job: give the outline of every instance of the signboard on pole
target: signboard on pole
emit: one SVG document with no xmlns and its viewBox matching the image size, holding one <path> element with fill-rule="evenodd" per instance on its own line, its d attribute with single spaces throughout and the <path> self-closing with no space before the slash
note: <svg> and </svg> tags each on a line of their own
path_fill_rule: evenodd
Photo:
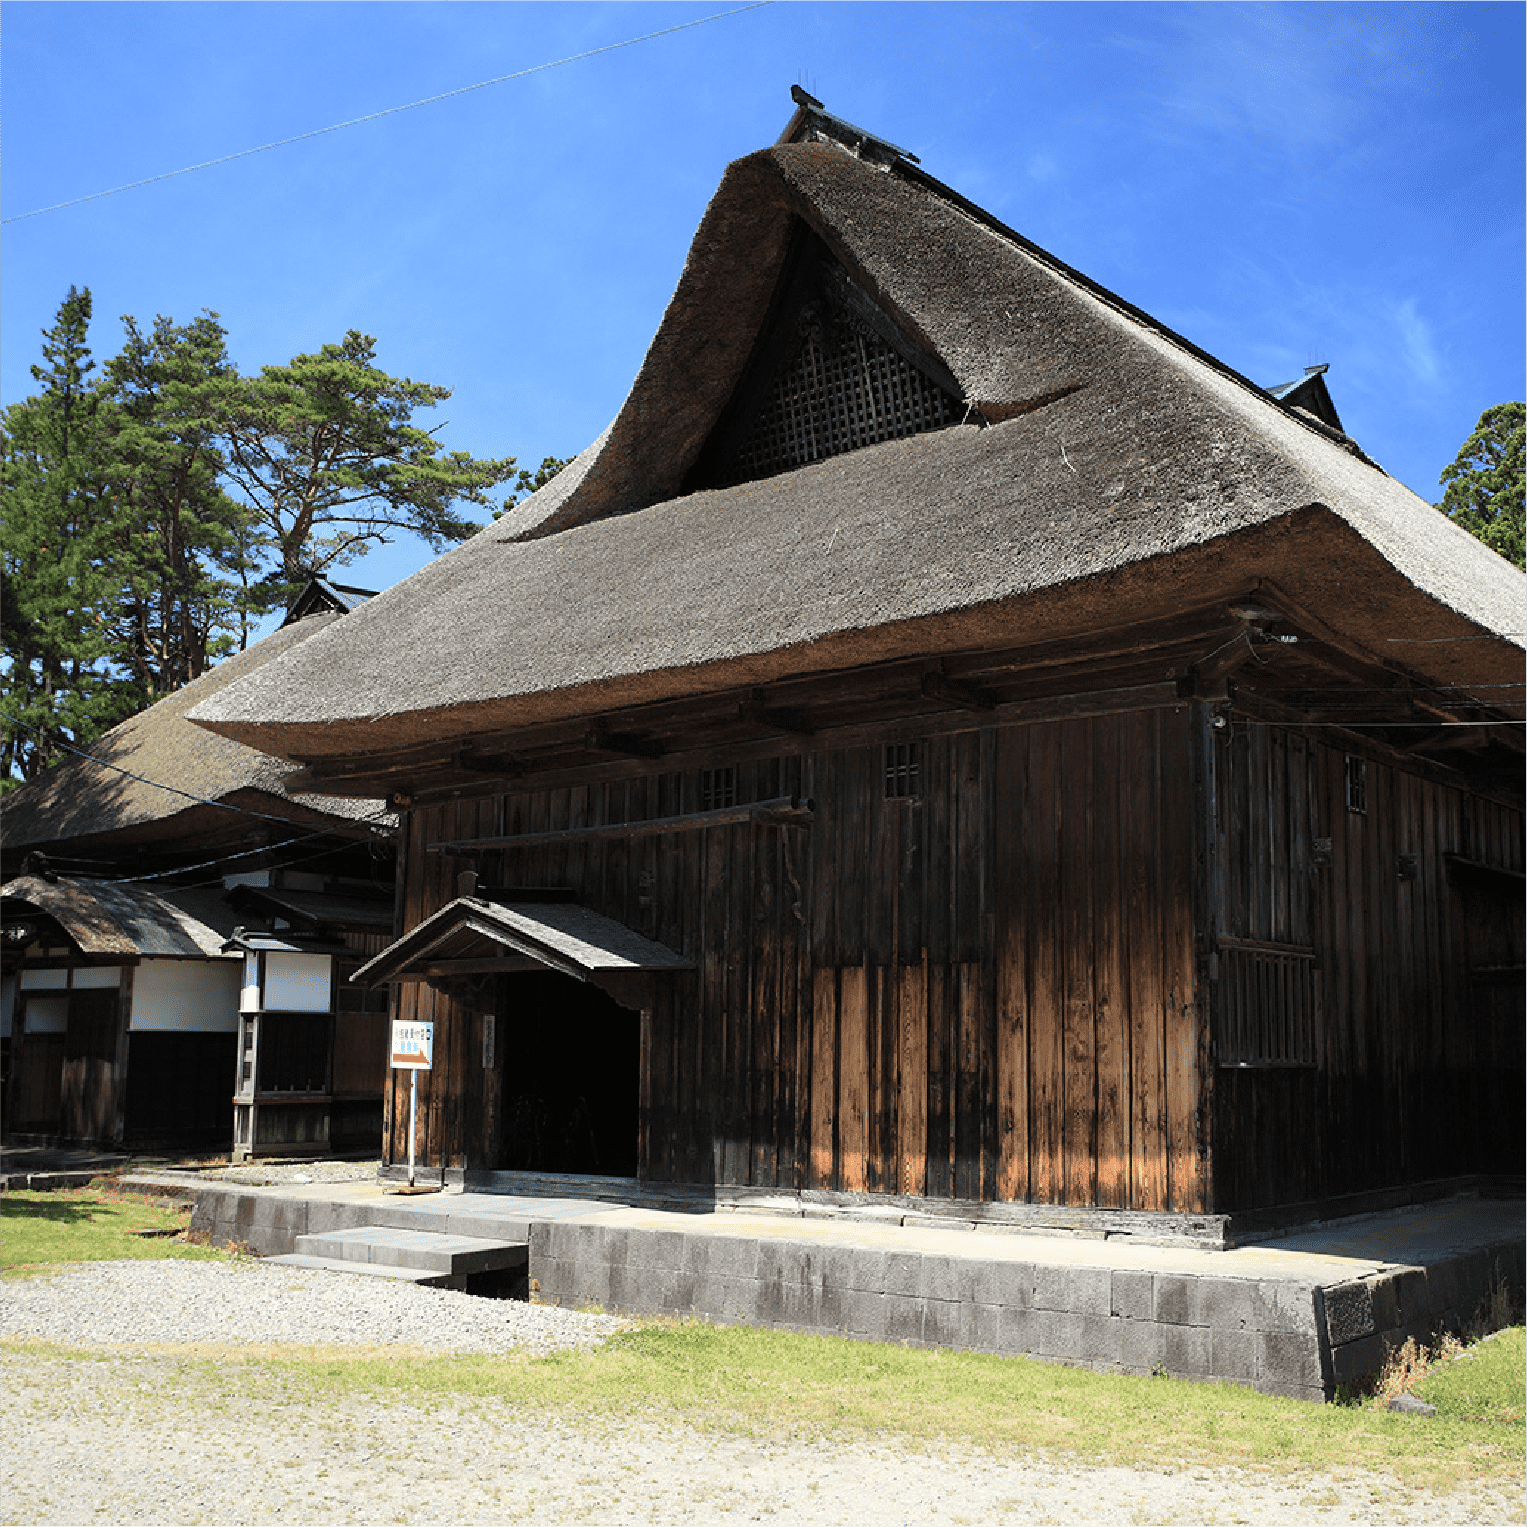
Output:
<svg viewBox="0 0 1527 1527">
<path fill-rule="evenodd" d="M 394 1019 L 391 1024 L 391 1044 L 390 1065 L 395 1069 L 432 1070 L 433 1033 L 434 1022 L 411 1022 Z"/>
</svg>

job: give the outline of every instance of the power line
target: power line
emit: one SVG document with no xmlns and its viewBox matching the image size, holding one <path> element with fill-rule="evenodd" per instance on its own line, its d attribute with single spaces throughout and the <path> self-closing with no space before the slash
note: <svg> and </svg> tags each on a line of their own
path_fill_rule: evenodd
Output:
<svg viewBox="0 0 1527 1527">
<path fill-rule="evenodd" d="M 333 836 L 334 828 L 324 828 L 288 839 L 278 844 L 269 844 L 155 872 L 129 876 L 112 877 L 111 884 L 135 884 L 170 879 L 204 869 L 219 868 L 240 859 L 284 852 L 316 839 Z M 297 859 L 282 858 L 278 867 L 285 869 L 350 849 L 356 845 L 347 841 Z M 199 886 L 216 886 L 220 881 L 199 882 Z"/>
<path fill-rule="evenodd" d="M 2 219 L 7 224 L 52 212 L 226 163 L 272 149 L 290 145 L 420 107 L 587 59 L 772 4 L 775 0 L 752 0 L 752 3 L 531 67 L 419 100 L 196 164 Z"/>
</svg>

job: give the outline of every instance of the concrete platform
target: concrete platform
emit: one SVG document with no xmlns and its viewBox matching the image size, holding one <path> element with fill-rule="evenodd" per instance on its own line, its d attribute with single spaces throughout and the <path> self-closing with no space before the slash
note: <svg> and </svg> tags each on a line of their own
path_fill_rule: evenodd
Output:
<svg viewBox="0 0 1527 1527">
<path fill-rule="evenodd" d="M 52 1191 L 65 1188 L 84 1187 L 97 1177 L 120 1171 L 128 1162 L 122 1154 L 64 1147 L 7 1144 L 0 1152 L 0 1191 L 29 1190 Z"/>
<path fill-rule="evenodd" d="M 501 1240 L 431 1230 L 370 1225 L 295 1236 L 293 1253 L 270 1258 L 275 1262 L 337 1271 L 398 1277 L 422 1284 L 486 1293 L 527 1296 L 529 1247 L 525 1240 Z"/>
<path fill-rule="evenodd" d="M 531 1292 L 547 1302 L 641 1314 L 668 1313 L 824 1334 L 1035 1357 L 1103 1370 L 1239 1383 L 1267 1392 L 1321 1400 L 1380 1365 L 1386 1345 L 1469 1321 L 1497 1278 L 1520 1296 L 1524 1278 L 1522 1201 L 1457 1197 L 1222 1249 L 1046 1234 L 1005 1226 L 948 1226 L 719 1210 L 688 1212 L 573 1198 L 522 1197 L 461 1191 L 401 1198 L 372 1183 L 250 1188 L 192 1182 L 194 1227 L 268 1256 L 295 1252 L 297 1237 L 369 1226 L 525 1243 Z M 175 1173 L 126 1176 L 120 1185 L 174 1192 Z"/>
</svg>

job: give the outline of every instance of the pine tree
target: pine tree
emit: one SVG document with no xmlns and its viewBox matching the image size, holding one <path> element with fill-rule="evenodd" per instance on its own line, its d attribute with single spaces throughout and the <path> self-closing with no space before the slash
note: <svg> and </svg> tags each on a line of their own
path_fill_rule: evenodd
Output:
<svg viewBox="0 0 1527 1527">
<path fill-rule="evenodd" d="M 463 452 L 444 452 L 432 433 L 411 423 L 415 410 L 434 407 L 450 396 L 450 388 L 393 378 L 375 366 L 375 340 L 352 330 L 343 341 L 264 370 L 229 392 L 226 420 L 229 483 L 254 509 L 266 542 L 279 565 L 271 574 L 290 587 L 311 573 L 335 567 L 401 529 L 420 536 L 437 552 L 481 528 L 455 511 L 458 501 L 490 506 L 489 488 L 514 476 L 515 459 L 479 460 Z"/>
<path fill-rule="evenodd" d="M 122 585 L 112 630 L 113 657 L 150 702 L 198 677 L 247 634 L 249 615 L 263 613 L 269 602 L 247 586 L 259 543 L 249 508 L 226 494 L 218 483 L 225 461 L 219 445 L 225 390 L 237 377 L 226 351 L 226 333 L 210 312 L 181 327 L 161 315 L 146 334 L 131 317 L 123 318 L 127 337 L 123 351 L 107 365 L 106 392 L 113 405 L 109 450 L 114 513 L 110 533 Z"/>
<path fill-rule="evenodd" d="M 87 340 L 92 310 L 91 293 L 71 286 L 52 327 L 44 332 L 43 363 L 30 368 L 41 391 L 6 410 L 0 430 L 0 538 L 3 542 L 3 648 L 0 652 L 0 782 L 33 776 L 65 756 L 68 744 L 82 748 L 140 705 L 142 697 L 118 683 L 111 670 L 109 624 L 113 601 L 105 525 L 109 520 L 110 493 L 104 443 L 110 412 L 88 378 L 94 367 Z"/>
<path fill-rule="evenodd" d="M 91 293 L 71 287 L 32 370 L 40 391 L 7 410 L 0 427 L 0 527 L 4 548 L 0 613 L 0 790 L 61 760 L 68 746 L 87 748 L 105 729 L 202 674 L 306 579 L 405 529 L 438 550 L 481 528 L 456 510 L 459 502 L 489 505 L 489 489 L 516 476 L 514 459 L 484 460 L 442 449 L 411 417 L 449 397 L 449 389 L 391 377 L 374 366 L 375 342 L 358 333 L 251 378 L 241 377 L 227 355 L 226 332 L 210 311 L 182 326 L 161 315 L 148 330 L 125 317 L 126 344 L 97 380 L 88 347 Z M 517 488 L 534 490 L 563 464 L 547 457 L 537 473 L 519 472 Z"/>
</svg>

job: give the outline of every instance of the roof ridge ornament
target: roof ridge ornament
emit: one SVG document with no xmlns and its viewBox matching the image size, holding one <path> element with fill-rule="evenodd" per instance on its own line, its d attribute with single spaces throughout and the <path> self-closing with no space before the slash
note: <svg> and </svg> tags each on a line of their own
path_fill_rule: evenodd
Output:
<svg viewBox="0 0 1527 1527">
<path fill-rule="evenodd" d="M 791 85 L 791 96 L 797 108 L 779 139 L 778 144 L 825 141 L 835 142 L 862 160 L 889 169 L 898 159 L 920 164 L 917 156 L 826 111 L 822 103 L 798 85 Z"/>
</svg>

